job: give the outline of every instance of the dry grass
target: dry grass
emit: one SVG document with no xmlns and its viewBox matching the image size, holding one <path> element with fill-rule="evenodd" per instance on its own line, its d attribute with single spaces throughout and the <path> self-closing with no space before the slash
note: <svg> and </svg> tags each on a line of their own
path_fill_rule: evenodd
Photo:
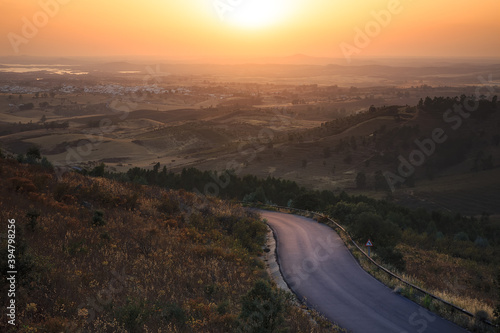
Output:
<svg viewBox="0 0 500 333">
<path fill-rule="evenodd" d="M 188 192 L 161 190 L 157 188 L 126 185 L 104 179 L 90 178 L 75 174 L 66 174 L 61 181 L 52 174 L 32 166 L 21 165 L 11 160 L 0 160 L 0 217 L 2 221 L 16 219 L 17 240 L 18 289 L 16 296 L 18 327 L 7 327 L 5 320 L 0 325 L 2 332 L 58 332 L 62 331 L 121 332 L 233 332 L 238 322 L 241 297 L 249 291 L 257 280 L 267 277 L 262 264 L 257 258 L 260 247 L 258 243 L 260 222 L 240 207 L 214 198 L 204 200 Z M 286 325 L 294 332 L 326 332 L 330 330 L 310 320 L 309 316 L 290 303 L 285 314 Z M 256 239 L 248 239 L 238 232 L 242 228 L 255 231 Z M 31 228 L 27 212 L 36 212 L 39 216 Z M 3 284 L 0 292 L 5 296 L 6 290 Z M 22 255 L 21 242 L 27 246 Z M 2 249 L 6 247 L 5 240 L 1 242 Z"/>
</svg>

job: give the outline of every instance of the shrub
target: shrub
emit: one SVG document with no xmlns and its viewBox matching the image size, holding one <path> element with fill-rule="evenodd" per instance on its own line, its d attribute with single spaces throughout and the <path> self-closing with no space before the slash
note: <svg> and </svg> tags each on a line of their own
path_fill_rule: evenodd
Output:
<svg viewBox="0 0 500 333">
<path fill-rule="evenodd" d="M 53 165 L 46 157 L 42 157 L 41 162 L 40 160 L 40 165 L 44 168 L 51 171 L 52 170 L 54 169 Z"/>
<path fill-rule="evenodd" d="M 258 252 L 265 240 L 265 236 L 267 232 L 266 226 L 261 222 L 257 220 L 249 219 L 243 219 L 238 221 L 234 227 L 234 234 L 235 238 L 239 240 L 242 246 L 251 252 Z"/>
<path fill-rule="evenodd" d="M 104 214 L 102 211 L 98 210 L 97 209 L 94 213 L 92 220 L 92 225 L 97 226 L 103 226 L 107 223 L 106 222 L 104 219 Z"/>
<path fill-rule="evenodd" d="M 32 210 L 27 212 L 26 217 L 28 217 L 29 221 L 28 222 L 28 226 L 30 227 L 31 231 L 34 231 L 36 227 L 38 217 L 41 216 L 39 215 L 41 214 L 36 211 L 35 211 Z"/>
<path fill-rule="evenodd" d="M 93 168 L 93 170 L 91 170 L 89 174 L 92 176 L 97 177 L 103 177 L 105 172 L 105 165 L 106 164 L 102 163 L 100 165 Z"/>
<path fill-rule="evenodd" d="M 125 195 L 124 199 L 124 203 L 125 209 L 134 211 L 139 205 L 138 201 L 139 199 L 139 194 L 136 192 L 133 193 L 128 195 Z"/>
<path fill-rule="evenodd" d="M 29 161 L 30 160 L 36 161 L 41 159 L 41 153 L 39 148 L 35 146 L 33 146 L 28 149 L 26 153 L 26 157 Z"/>
<path fill-rule="evenodd" d="M 228 300 L 224 300 L 224 301 L 218 304 L 217 309 L 217 313 L 221 315 L 223 315 L 229 312 L 230 306 L 230 304 Z"/>
<path fill-rule="evenodd" d="M 115 316 L 118 321 L 124 325 L 128 332 L 132 333 L 140 331 L 144 322 L 146 318 L 146 312 L 145 307 L 143 302 L 133 302 L 127 299 L 127 304 L 117 309 L 115 313 Z"/>
<path fill-rule="evenodd" d="M 430 309 L 431 301 L 432 303 L 432 298 L 427 294 L 426 294 L 422 302 L 422 304 L 425 308 Z"/>
<path fill-rule="evenodd" d="M 469 241 L 469 237 L 468 234 L 462 231 L 463 232 L 460 232 L 454 235 L 454 240 L 457 241 Z"/>
<path fill-rule="evenodd" d="M 487 239 L 481 238 L 483 237 L 478 236 L 474 242 L 475 246 L 482 248 L 486 248 L 489 247 L 489 243 Z"/>
<path fill-rule="evenodd" d="M 172 215 L 178 212 L 179 212 L 179 203 L 169 195 L 164 195 L 159 205 L 157 205 L 157 209 L 161 212 L 162 212 L 168 215 Z"/>
<path fill-rule="evenodd" d="M 72 240 L 68 243 L 67 250 L 67 251 L 70 256 L 74 256 L 80 253 L 84 254 L 87 253 L 87 249 L 83 240 Z"/>
<path fill-rule="evenodd" d="M 277 332 L 283 327 L 284 321 L 283 315 L 285 311 L 285 298 L 282 292 L 273 290 L 267 282 L 261 280 L 256 282 L 254 286 L 242 299 L 242 309 L 239 317 L 240 319 L 240 328 L 242 332 L 268 333 Z"/>
<path fill-rule="evenodd" d="M 406 264 L 404 260 L 403 254 L 399 251 L 392 248 L 382 247 L 377 249 L 377 254 L 381 257 L 383 261 L 395 267 L 398 271 L 403 272 L 406 268 Z"/>
<path fill-rule="evenodd" d="M 172 323 L 178 326 L 184 326 L 186 322 L 187 318 L 185 311 L 176 303 L 169 303 L 167 304 L 163 304 L 157 305 L 161 314 L 161 318 L 168 323 Z"/>
</svg>

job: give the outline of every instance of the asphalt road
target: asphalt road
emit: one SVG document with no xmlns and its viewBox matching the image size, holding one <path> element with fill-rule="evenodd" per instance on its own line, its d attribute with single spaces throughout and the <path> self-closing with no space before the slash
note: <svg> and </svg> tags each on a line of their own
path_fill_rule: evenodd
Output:
<svg viewBox="0 0 500 333">
<path fill-rule="evenodd" d="M 285 280 L 299 298 L 342 327 L 354 332 L 407 333 L 435 333 L 468 332 L 456 325 L 428 311 L 416 304 L 397 294 L 364 271 L 350 253 L 339 236 L 330 228 L 313 220 L 301 216 L 265 211 L 260 211 L 262 217 L 267 220 L 277 239 L 277 247 L 278 261 Z"/>
</svg>

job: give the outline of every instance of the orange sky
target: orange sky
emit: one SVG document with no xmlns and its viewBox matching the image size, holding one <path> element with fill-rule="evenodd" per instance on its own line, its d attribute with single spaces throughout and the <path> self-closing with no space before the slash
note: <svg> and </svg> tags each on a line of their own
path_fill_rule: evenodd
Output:
<svg viewBox="0 0 500 333">
<path fill-rule="evenodd" d="M 0 5 L 1 20 L 0 25 L 0 55 L 95 56 L 129 55 L 133 56 L 150 55 L 179 59 L 245 58 L 275 56 L 287 56 L 300 53 L 315 56 L 338 58 L 346 56 L 353 58 L 388 56 L 500 57 L 500 0 L 471 1 L 467 0 L 360 0 L 356 1 L 338 0 L 101 0 L 1 0 Z M 365 44 L 356 39 L 356 28 L 364 32 L 367 25 L 374 29 Z M 390 13 L 385 27 L 375 21 L 372 11 Z"/>
</svg>

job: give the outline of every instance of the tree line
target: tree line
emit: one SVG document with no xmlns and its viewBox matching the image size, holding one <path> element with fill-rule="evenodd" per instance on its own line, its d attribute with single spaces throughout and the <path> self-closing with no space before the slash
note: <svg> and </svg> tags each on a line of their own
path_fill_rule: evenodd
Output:
<svg viewBox="0 0 500 333">
<path fill-rule="evenodd" d="M 438 246 L 443 252 L 476 260 L 499 260 L 493 257 L 483 257 L 482 249 L 500 245 L 500 227 L 489 220 L 489 216 L 485 214 L 479 218 L 437 211 L 430 212 L 422 208 L 414 210 L 386 200 L 379 200 L 360 195 L 349 195 L 345 192 L 337 193 L 327 190 L 320 191 L 307 189 L 292 181 L 273 177 L 261 178 L 251 175 L 240 177 L 229 171 L 220 172 L 199 170 L 195 168 L 185 168 L 179 173 L 174 173 L 158 163 L 151 169 L 135 167 L 125 172 L 109 172 L 103 163 L 89 171 L 81 171 L 90 175 L 145 185 L 150 185 L 173 189 L 183 189 L 203 194 L 208 184 L 219 184 L 217 193 L 208 192 L 204 194 L 215 194 L 224 199 L 271 204 L 313 211 L 322 211 L 339 220 L 341 224 L 345 225 L 357 241 L 364 242 L 369 238 L 376 244 L 378 254 L 387 262 L 400 270 L 404 270 L 403 256 L 396 248 L 402 237 L 404 231 L 425 236 L 425 246 L 432 247 Z M 471 247 L 471 251 L 457 252 L 452 244 Z"/>
</svg>

